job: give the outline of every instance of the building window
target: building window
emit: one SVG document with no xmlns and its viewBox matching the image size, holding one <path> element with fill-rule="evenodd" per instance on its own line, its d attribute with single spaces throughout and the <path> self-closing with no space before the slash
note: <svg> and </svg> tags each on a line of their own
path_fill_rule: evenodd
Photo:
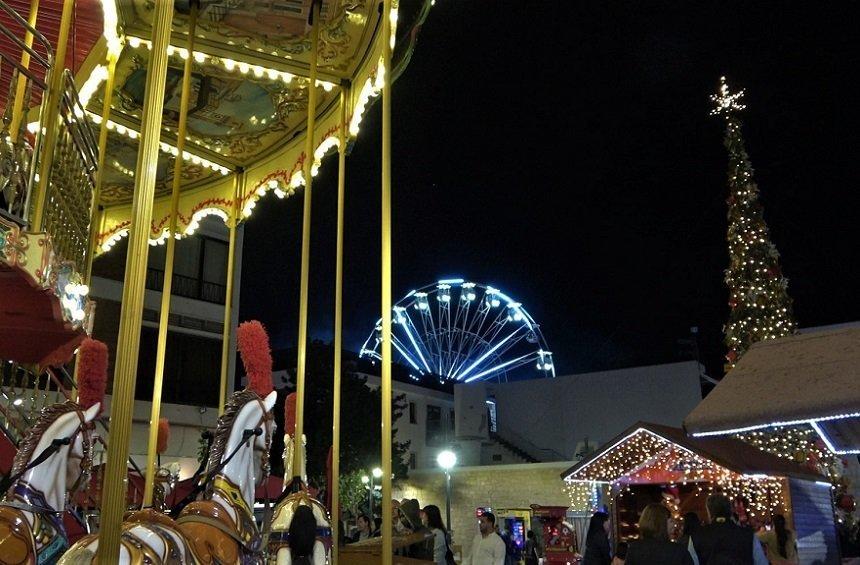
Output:
<svg viewBox="0 0 860 565">
<path fill-rule="evenodd" d="M 410 452 L 409 455 L 409 469 L 411 470 L 415 470 L 417 466 L 417 460 L 416 455 L 414 452 Z"/>
<path fill-rule="evenodd" d="M 409 424 L 417 424 L 417 417 L 416 404 L 413 402 L 409 402 Z"/>
<path fill-rule="evenodd" d="M 442 410 L 439 406 L 427 405 L 426 416 L 426 444 L 429 446 L 438 446 L 444 443 L 446 435 L 443 425 L 442 418 Z"/>
</svg>

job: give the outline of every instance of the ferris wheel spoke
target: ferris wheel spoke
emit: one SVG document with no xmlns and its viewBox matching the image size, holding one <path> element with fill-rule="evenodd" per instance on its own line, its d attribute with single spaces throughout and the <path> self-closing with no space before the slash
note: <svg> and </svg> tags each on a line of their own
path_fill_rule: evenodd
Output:
<svg viewBox="0 0 860 565">
<path fill-rule="evenodd" d="M 419 372 L 423 373 L 422 369 L 418 365 L 416 361 L 412 358 L 406 350 L 402 343 L 397 337 L 392 334 L 392 344 L 406 361 Z"/>
<path fill-rule="evenodd" d="M 483 366 L 490 365 L 498 361 L 500 362 L 505 358 L 505 354 L 526 337 L 527 333 L 520 333 L 516 338 L 506 342 L 504 346 L 493 352 L 493 356 L 484 360 Z M 522 327 L 515 330 L 519 331 Z M 495 368 L 494 371 L 498 371 Z"/>
<path fill-rule="evenodd" d="M 456 372 L 454 377 L 460 380 L 465 379 L 471 371 L 478 367 L 491 355 L 513 339 L 518 334 L 522 328 L 518 327 L 506 337 L 493 346 L 476 360 L 469 365 L 466 369 L 461 372 Z"/>
<path fill-rule="evenodd" d="M 458 305 L 458 310 L 455 322 L 455 327 L 462 330 L 458 332 L 456 352 L 452 349 L 452 357 L 446 377 L 450 378 L 455 366 L 457 365 L 466 343 L 471 339 L 467 329 L 467 325 L 469 314 L 471 301 L 467 301 L 464 309 Z M 460 317 L 461 309 L 463 312 L 462 322 L 460 322 Z M 464 301 L 460 300 L 461 304 Z"/>
<path fill-rule="evenodd" d="M 432 373 L 433 372 L 428 363 L 422 350 L 423 346 L 423 343 L 419 345 L 419 343 L 415 338 L 411 329 L 410 326 L 418 332 L 407 310 L 403 310 L 401 313 L 405 319 L 403 323 L 401 324 L 406 334 L 414 349 L 428 373 Z"/>
<path fill-rule="evenodd" d="M 465 384 L 494 374 L 504 369 L 507 370 L 512 370 L 524 365 L 534 360 L 539 356 L 535 353 L 529 353 L 502 363 L 501 363 L 481 372 L 471 376 L 463 381 Z"/>
<path fill-rule="evenodd" d="M 467 354 L 466 358 L 473 358 L 484 354 L 493 344 L 509 321 L 506 311 L 502 310 L 496 317 L 493 322 L 486 329 L 486 333 L 481 335 L 476 339 L 475 344 L 476 349 L 470 350 Z"/>
</svg>

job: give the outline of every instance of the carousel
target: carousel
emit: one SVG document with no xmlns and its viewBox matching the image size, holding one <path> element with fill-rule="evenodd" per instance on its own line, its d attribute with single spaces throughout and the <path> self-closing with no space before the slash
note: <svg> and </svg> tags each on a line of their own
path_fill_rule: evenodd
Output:
<svg viewBox="0 0 860 565">
<path fill-rule="evenodd" d="M 4 498 L 0 504 L 0 554 L 21 563 L 290 563 L 298 558 L 320 565 L 338 562 L 339 506 L 340 355 L 334 355 L 334 422 L 313 422 L 334 428 L 330 475 L 330 508 L 313 498 L 302 475 L 312 183 L 327 155 L 337 154 L 338 198 L 334 352 L 341 350 L 345 170 L 348 148 L 359 137 L 362 118 L 376 98 L 382 105 L 381 243 L 382 497 L 391 499 L 391 328 L 391 84 L 405 68 L 433 0 L 176 0 L 37 0 L 0 2 L 0 86 L 5 97 L 0 145 L 0 424 L 0 452 L 15 456 L 3 479 Z M 192 236 L 207 215 L 223 219 L 229 233 L 218 422 L 202 466 L 178 498 L 176 485 L 167 485 L 156 464 L 168 430 L 159 421 L 176 240 Z M 259 322 L 233 325 L 232 287 L 237 225 L 252 218 L 255 206 L 297 194 L 304 198 L 296 391 L 287 406 L 285 484 L 260 525 L 252 510 L 261 488 L 269 499 L 269 452 L 276 425 L 268 336 Z M 165 245 L 165 262 L 146 467 L 130 470 L 129 447 L 149 246 Z M 89 338 L 97 305 L 88 296 L 93 259 L 128 238 L 115 366 L 109 380 L 106 345 Z M 393 549 L 410 542 L 392 538 L 392 508 L 383 504 L 380 547 L 362 556 L 387 565 L 395 560 Z M 95 516 L 71 544 L 71 511 L 82 496 L 95 504 Z M 249 382 L 245 390 L 231 391 L 227 363 L 234 348 L 240 353 Z M 93 469 L 93 444 L 106 438 L 106 464 Z M 89 475 L 101 476 L 96 492 L 74 493 L 92 482 Z M 143 482 L 140 496 L 128 494 L 135 481 Z M 104 411 L 107 381 L 111 380 L 109 407 Z"/>
</svg>

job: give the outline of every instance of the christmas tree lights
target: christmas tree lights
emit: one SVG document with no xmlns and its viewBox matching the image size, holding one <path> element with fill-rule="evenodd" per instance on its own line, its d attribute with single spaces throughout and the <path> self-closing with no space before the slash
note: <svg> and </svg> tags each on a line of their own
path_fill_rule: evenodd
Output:
<svg viewBox="0 0 860 565">
<path fill-rule="evenodd" d="M 727 348 L 727 370 L 732 368 L 753 343 L 767 339 L 774 339 L 794 333 L 796 324 L 793 318 L 792 303 L 787 291 L 788 282 L 781 272 L 778 250 L 770 240 L 768 227 L 764 220 L 762 206 L 759 201 L 759 190 L 753 178 L 753 170 L 744 145 L 738 113 L 746 107 L 740 101 L 744 94 L 743 90 L 732 93 L 722 76 L 719 93 L 710 97 L 715 105 L 711 115 L 724 115 L 727 127 L 724 143 L 729 155 L 728 180 L 728 241 L 730 264 L 725 273 L 725 281 L 729 290 L 730 315 L 724 330 Z"/>
</svg>

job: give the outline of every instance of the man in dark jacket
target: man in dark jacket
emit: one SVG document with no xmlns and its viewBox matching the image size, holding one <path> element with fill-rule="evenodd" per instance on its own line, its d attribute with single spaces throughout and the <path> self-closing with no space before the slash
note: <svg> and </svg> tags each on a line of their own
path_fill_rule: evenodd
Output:
<svg viewBox="0 0 860 565">
<path fill-rule="evenodd" d="M 728 498 L 721 494 L 715 494 L 708 497 L 706 505 L 710 520 L 709 524 L 700 528 L 691 538 L 691 547 L 698 559 L 699 565 L 768 565 L 768 561 L 760 544 L 751 529 L 741 527 L 731 521 L 732 511 L 731 504 Z"/>
</svg>

